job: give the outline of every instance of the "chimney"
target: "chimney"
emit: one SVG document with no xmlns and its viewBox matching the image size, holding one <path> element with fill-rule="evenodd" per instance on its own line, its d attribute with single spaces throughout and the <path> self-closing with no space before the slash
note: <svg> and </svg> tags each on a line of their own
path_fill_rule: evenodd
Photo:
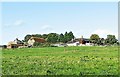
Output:
<svg viewBox="0 0 120 77">
<path fill-rule="evenodd" d="M 83 38 L 83 36 L 80 37 Z"/>
</svg>

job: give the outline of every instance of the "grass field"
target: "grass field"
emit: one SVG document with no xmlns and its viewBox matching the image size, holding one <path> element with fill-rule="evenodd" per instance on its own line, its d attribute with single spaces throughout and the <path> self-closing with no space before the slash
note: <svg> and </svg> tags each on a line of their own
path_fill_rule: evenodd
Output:
<svg viewBox="0 0 120 77">
<path fill-rule="evenodd" d="M 117 75 L 118 73 L 118 47 L 47 47 L 43 48 L 31 48 L 13 49 L 3 49 L 2 52 L 2 74 L 5 75 Z"/>
</svg>

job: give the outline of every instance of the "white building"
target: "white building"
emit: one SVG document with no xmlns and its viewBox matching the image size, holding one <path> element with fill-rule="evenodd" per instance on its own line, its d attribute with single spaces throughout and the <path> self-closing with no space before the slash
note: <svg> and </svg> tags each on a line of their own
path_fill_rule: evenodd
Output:
<svg viewBox="0 0 120 77">
<path fill-rule="evenodd" d="M 67 46 L 78 46 L 79 44 L 79 42 L 76 42 L 72 43 L 68 43 Z"/>
<path fill-rule="evenodd" d="M 46 42 L 45 41 L 43 38 L 35 37 L 31 37 L 28 41 L 28 46 L 33 46 L 35 42 L 42 43 Z"/>
</svg>

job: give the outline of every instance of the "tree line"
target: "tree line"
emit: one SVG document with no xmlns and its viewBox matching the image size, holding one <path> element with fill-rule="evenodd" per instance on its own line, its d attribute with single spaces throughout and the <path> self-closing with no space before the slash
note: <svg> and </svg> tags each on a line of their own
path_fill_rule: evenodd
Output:
<svg viewBox="0 0 120 77">
<path fill-rule="evenodd" d="M 107 36 L 106 40 L 105 38 L 100 38 L 99 35 L 95 34 L 92 34 L 90 37 L 90 41 L 95 45 L 119 45 L 119 43 L 115 36 L 116 35 L 109 35 L 111 34 L 107 35 Z"/>
<path fill-rule="evenodd" d="M 68 32 L 66 32 L 63 34 L 64 33 L 59 34 L 55 33 L 44 34 L 40 35 L 42 34 L 33 34 L 31 35 L 29 34 L 25 36 L 23 41 L 26 42 L 32 37 L 38 37 L 43 38 L 47 41 L 45 42 L 50 44 L 53 43 L 51 44 L 56 43 L 68 43 L 70 41 L 75 39 L 75 37 L 72 31 Z M 89 38 L 90 42 L 94 44 L 95 45 L 118 45 L 119 43 L 115 36 L 116 35 L 107 35 L 107 38 L 100 38 L 98 34 L 92 34 Z M 36 44 L 39 45 L 39 43 Z"/>
<path fill-rule="evenodd" d="M 27 42 L 31 37 L 35 37 L 44 38 L 45 39 L 47 43 L 51 44 L 52 43 L 66 43 L 70 41 L 75 38 L 75 37 L 72 31 L 68 32 L 66 32 L 63 34 L 64 33 L 59 34 L 55 33 L 43 34 L 44 35 L 39 34 L 35 34 L 29 35 L 29 34 L 24 37 L 24 42 Z M 36 43 L 37 46 L 39 43 Z"/>
</svg>

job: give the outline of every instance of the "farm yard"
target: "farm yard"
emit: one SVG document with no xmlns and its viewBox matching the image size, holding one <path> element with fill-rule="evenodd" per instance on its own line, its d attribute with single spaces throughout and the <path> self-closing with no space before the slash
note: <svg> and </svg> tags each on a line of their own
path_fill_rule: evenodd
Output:
<svg viewBox="0 0 120 77">
<path fill-rule="evenodd" d="M 2 75 L 117 75 L 118 73 L 118 47 L 112 47 L 88 46 L 83 46 L 79 47 L 77 46 L 75 47 L 52 47 L 34 48 L 24 48 L 18 49 L 20 48 L 14 49 L 3 49 L 2 52 Z"/>
</svg>

